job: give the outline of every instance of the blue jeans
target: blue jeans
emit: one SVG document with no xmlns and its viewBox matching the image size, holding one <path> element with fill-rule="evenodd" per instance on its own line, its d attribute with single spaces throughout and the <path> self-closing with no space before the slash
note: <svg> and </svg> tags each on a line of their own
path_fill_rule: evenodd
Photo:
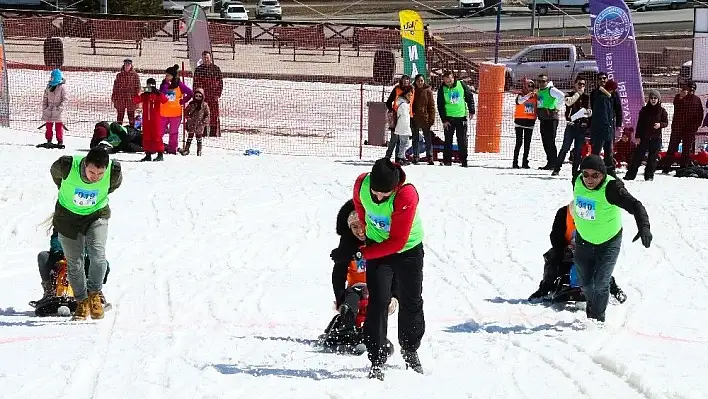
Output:
<svg viewBox="0 0 708 399">
<path fill-rule="evenodd" d="M 554 170 L 560 171 L 568 151 L 570 150 L 571 144 L 574 143 L 573 150 L 573 154 L 572 173 L 578 172 L 581 161 L 581 149 L 585 141 L 585 137 L 588 131 L 587 127 L 581 127 L 581 126 L 569 123 L 566 127 L 562 145 L 557 157 L 557 162 Z"/>
<path fill-rule="evenodd" d="M 574 257 L 580 284 L 586 299 L 586 311 L 587 317 L 601 321 L 605 321 L 605 312 L 609 301 L 610 289 L 610 282 L 617 259 L 620 251 L 622 238 L 622 229 L 614 237 L 603 243 L 598 245 L 587 242 L 577 233 L 576 238 L 576 245 Z"/>
<path fill-rule="evenodd" d="M 93 222 L 84 234 L 79 233 L 75 241 L 59 233 L 59 240 L 62 246 L 67 262 L 67 267 L 68 279 L 74 293 L 76 300 L 80 301 L 87 298 L 89 292 L 96 292 L 101 291 L 107 267 L 105 256 L 105 248 L 108 232 L 108 220 L 100 218 Z M 88 273 L 88 279 L 84 265 L 84 248 L 86 248 L 90 262 Z"/>
</svg>

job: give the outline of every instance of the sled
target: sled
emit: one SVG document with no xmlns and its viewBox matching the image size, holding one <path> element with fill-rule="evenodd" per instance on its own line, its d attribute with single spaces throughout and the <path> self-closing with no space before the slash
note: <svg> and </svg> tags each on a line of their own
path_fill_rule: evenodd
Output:
<svg viewBox="0 0 708 399">
<path fill-rule="evenodd" d="M 63 149 L 66 147 L 62 144 L 56 144 L 49 142 L 45 142 L 47 143 L 44 143 L 36 145 L 36 148 L 55 149 Z"/>
</svg>

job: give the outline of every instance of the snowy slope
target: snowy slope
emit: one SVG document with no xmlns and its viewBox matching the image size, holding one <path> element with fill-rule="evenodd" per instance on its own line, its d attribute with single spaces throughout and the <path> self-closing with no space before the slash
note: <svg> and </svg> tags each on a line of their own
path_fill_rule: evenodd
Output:
<svg viewBox="0 0 708 399">
<path fill-rule="evenodd" d="M 660 176 L 652 183 L 628 182 L 629 190 L 646 204 L 656 241 L 649 251 L 630 240 L 637 231 L 631 216 L 625 214 L 625 239 L 615 276 L 630 298 L 624 305 L 611 305 L 604 328 L 585 322 L 584 311 L 560 311 L 524 302 L 542 275 L 542 254 L 549 246 L 548 234 L 556 209 L 571 200 L 568 175 L 553 179 L 544 171 L 514 171 L 489 161 L 471 161 L 471 169 L 418 166 L 406 167 L 421 196 L 421 210 L 427 237 L 424 294 L 427 329 L 420 352 L 426 376 L 404 370 L 397 343 L 396 314 L 390 320 L 390 335 L 397 348 L 384 382 L 366 380 L 367 358 L 315 353 L 309 346 L 333 316 L 329 252 L 337 241 L 334 218 L 358 174 L 370 168 L 370 162 L 269 156 L 251 157 L 209 148 L 204 157 L 168 157 L 164 163 L 135 163 L 140 155 L 120 154 L 125 174 L 123 186 L 112 196 L 108 254 L 112 269 L 104 292 L 115 308 L 102 321 L 74 324 L 55 318 L 34 318 L 26 302 L 41 297 L 35 254 L 48 247 L 48 237 L 39 225 L 52 211 L 56 195 L 48 167 L 61 154 L 70 154 L 86 145 L 73 138 L 65 151 L 35 149 L 31 144 L 42 141 L 40 136 L 0 129 L 0 284 L 0 397 L 5 398 L 392 398 L 529 398 L 552 397 L 633 398 L 706 398 L 708 298 L 704 220 L 708 217 L 706 181 Z"/>
</svg>

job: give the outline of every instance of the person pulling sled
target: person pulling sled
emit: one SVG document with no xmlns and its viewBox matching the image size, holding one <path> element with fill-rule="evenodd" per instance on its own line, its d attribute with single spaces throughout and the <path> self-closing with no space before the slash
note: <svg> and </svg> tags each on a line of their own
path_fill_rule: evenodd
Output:
<svg viewBox="0 0 708 399">
<path fill-rule="evenodd" d="M 339 246 L 331 251 L 330 257 L 334 262 L 332 274 L 332 282 L 335 299 L 335 306 L 338 312 L 329 323 L 323 334 L 319 336 L 318 345 L 326 350 L 338 353 L 360 355 L 367 351 L 363 330 L 366 319 L 369 293 L 366 284 L 366 261 L 357 256 L 360 246 L 365 244 L 365 228 L 360 222 L 355 210 L 353 200 L 349 200 L 341 208 L 338 214 L 336 230 L 340 238 Z M 398 304 L 395 282 L 395 278 L 392 298 L 389 304 L 389 315 L 396 311 Z M 388 339 L 386 345 L 388 357 L 394 353 L 393 345 Z"/>
<path fill-rule="evenodd" d="M 552 247 L 543 255 L 544 261 L 544 268 L 543 277 L 538 289 L 528 299 L 529 301 L 541 299 L 549 300 L 554 303 L 573 302 L 582 302 L 586 300 L 577 280 L 577 272 L 574 264 L 575 234 L 575 224 L 570 207 L 572 203 L 559 208 L 555 216 L 550 235 Z M 620 303 L 624 303 L 628 297 L 616 283 L 615 278 L 610 277 L 610 294 Z"/>
</svg>

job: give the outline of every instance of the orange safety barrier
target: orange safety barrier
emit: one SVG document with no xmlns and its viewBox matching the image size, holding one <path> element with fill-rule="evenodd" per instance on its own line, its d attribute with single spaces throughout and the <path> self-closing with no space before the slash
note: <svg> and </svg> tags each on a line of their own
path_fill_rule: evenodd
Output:
<svg viewBox="0 0 708 399">
<path fill-rule="evenodd" d="M 490 63 L 481 63 L 479 70 L 479 92 L 477 104 L 477 120 L 475 144 L 475 152 L 482 153 L 500 153 L 504 98 L 505 76 L 506 69 L 505 65 Z"/>
</svg>

